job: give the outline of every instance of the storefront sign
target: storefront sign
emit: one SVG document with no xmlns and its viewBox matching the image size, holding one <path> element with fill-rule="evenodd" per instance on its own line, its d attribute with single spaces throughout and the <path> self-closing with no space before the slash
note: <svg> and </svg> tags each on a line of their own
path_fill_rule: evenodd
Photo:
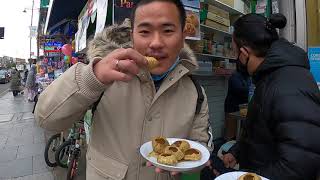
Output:
<svg viewBox="0 0 320 180">
<path fill-rule="evenodd" d="M 308 48 L 308 56 L 310 63 L 311 71 L 317 82 L 320 83 L 320 47 L 312 47 Z"/>
<path fill-rule="evenodd" d="M 59 52 L 48 52 L 47 57 L 57 57 L 61 56 L 60 50 Z"/>
<path fill-rule="evenodd" d="M 47 42 L 45 43 L 44 44 L 44 51 L 45 53 L 52 52 L 60 52 L 61 50 L 62 45 L 63 47 L 63 43 L 59 42 Z"/>
<path fill-rule="evenodd" d="M 125 18 L 130 18 L 131 12 L 131 11 L 135 5 L 140 1 L 138 0 L 114 0 L 113 15 L 113 21 L 114 25 L 115 23 L 119 24 L 123 22 Z"/>
<path fill-rule="evenodd" d="M 47 42 L 43 44 L 48 47 L 50 46 L 61 47 L 64 45 L 60 42 Z"/>
</svg>

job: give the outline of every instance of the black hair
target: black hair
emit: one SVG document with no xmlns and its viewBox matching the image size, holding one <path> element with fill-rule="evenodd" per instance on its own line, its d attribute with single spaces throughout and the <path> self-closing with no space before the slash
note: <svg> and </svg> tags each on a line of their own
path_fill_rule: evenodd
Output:
<svg viewBox="0 0 320 180">
<path fill-rule="evenodd" d="M 256 56 L 261 57 L 265 57 L 268 50 L 273 42 L 279 39 L 279 36 L 276 28 L 281 29 L 286 26 L 287 20 L 285 16 L 281 14 L 277 13 L 278 14 L 272 14 L 269 19 L 261 15 L 255 14 L 248 14 L 241 17 L 234 23 L 234 30 L 233 37 L 234 41 L 239 48 L 246 46 L 250 47 L 254 52 Z"/>
<path fill-rule="evenodd" d="M 184 30 L 186 19 L 186 12 L 184 8 L 183 3 L 179 0 L 140 0 L 139 3 L 136 4 L 131 13 L 131 25 L 132 29 L 134 28 L 135 14 L 136 11 L 138 7 L 149 4 L 149 3 L 156 2 L 169 2 L 174 4 L 177 8 L 179 12 L 180 17 L 179 17 L 181 25 L 182 31 Z"/>
</svg>

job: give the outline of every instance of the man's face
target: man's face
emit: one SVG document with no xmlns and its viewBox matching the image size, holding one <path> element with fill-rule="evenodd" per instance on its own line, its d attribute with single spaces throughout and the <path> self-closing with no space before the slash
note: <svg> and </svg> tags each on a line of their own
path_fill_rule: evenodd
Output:
<svg viewBox="0 0 320 180">
<path fill-rule="evenodd" d="M 132 35 L 133 45 L 134 49 L 135 49 L 143 55 L 155 57 L 159 62 L 159 66 L 155 68 L 151 71 L 152 74 L 159 75 L 165 73 L 175 62 L 184 43 L 184 35 L 181 26 L 180 17 L 178 9 L 173 3 L 167 2 L 154 2 L 138 7 L 135 13 L 135 18 L 133 30 Z"/>
</svg>

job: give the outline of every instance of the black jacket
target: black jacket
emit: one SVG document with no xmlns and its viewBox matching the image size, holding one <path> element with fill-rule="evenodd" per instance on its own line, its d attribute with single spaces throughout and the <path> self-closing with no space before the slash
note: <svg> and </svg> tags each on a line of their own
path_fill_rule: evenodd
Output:
<svg viewBox="0 0 320 180">
<path fill-rule="evenodd" d="M 306 53 L 301 49 L 291 44 L 283 38 L 273 43 L 265 58 L 264 62 L 259 66 L 253 77 L 256 86 L 255 93 L 249 105 L 247 120 L 243 121 L 244 129 L 239 142 L 230 151 L 236 158 L 240 164 L 240 168 L 255 172 L 272 180 L 316 180 L 316 174 L 320 169 L 320 92 L 312 75 L 309 70 L 310 68 Z"/>
<path fill-rule="evenodd" d="M 225 100 L 224 109 L 225 113 L 229 113 L 239 111 L 239 105 L 242 104 L 247 104 L 248 102 L 248 97 L 249 81 L 249 77 L 242 74 L 242 73 L 235 71 L 229 79 L 228 82 L 228 92 Z"/>
</svg>

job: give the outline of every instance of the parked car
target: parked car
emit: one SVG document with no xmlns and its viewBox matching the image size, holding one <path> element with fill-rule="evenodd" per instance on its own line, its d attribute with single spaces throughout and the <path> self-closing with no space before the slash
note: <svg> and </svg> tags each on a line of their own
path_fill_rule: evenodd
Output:
<svg viewBox="0 0 320 180">
<path fill-rule="evenodd" d="M 4 84 L 9 82 L 10 80 L 9 73 L 5 70 L 0 70 L 0 83 L 4 83 Z"/>
</svg>

